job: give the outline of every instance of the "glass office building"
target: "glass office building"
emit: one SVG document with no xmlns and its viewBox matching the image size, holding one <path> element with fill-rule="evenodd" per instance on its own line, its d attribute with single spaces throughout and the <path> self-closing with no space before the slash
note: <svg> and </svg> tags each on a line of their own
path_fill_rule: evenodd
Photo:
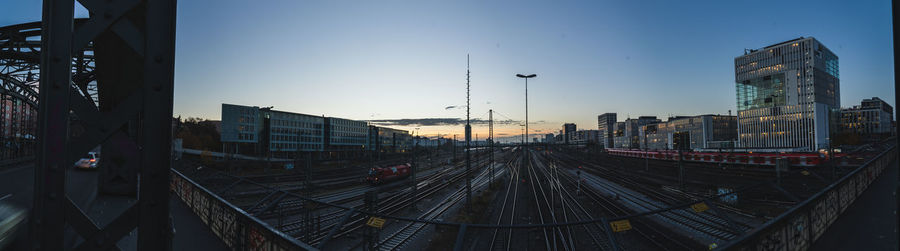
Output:
<svg viewBox="0 0 900 251">
<path fill-rule="evenodd" d="M 838 57 L 813 37 L 805 38 L 801 37 L 755 50 L 746 50 L 744 55 L 735 58 L 735 76 L 738 117 L 739 147 L 762 151 L 814 151 L 828 148 L 831 134 L 837 130 L 840 106 Z"/>
<path fill-rule="evenodd" d="M 369 122 L 332 117 L 319 116 L 274 110 L 270 107 L 247 106 L 228 104 L 222 104 L 222 125 L 221 138 L 225 152 L 277 157 L 294 157 L 300 152 L 316 152 L 318 156 L 331 157 L 342 157 L 369 151 L 406 151 L 411 146 L 412 138 L 408 131 L 377 127 L 381 130 L 372 130 Z"/>
<path fill-rule="evenodd" d="M 617 121 L 617 113 L 605 113 L 598 116 L 598 127 L 600 142 L 604 147 L 609 148 L 614 148 L 614 133 L 615 125 Z"/>
</svg>

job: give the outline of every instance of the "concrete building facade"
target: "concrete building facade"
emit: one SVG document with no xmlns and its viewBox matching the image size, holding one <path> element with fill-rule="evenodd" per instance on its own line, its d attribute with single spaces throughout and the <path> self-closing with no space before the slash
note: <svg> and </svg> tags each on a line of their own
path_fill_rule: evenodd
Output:
<svg viewBox="0 0 900 251">
<path fill-rule="evenodd" d="M 650 150 L 672 150 L 676 149 L 689 150 L 712 149 L 730 149 L 737 139 L 737 116 L 711 115 L 701 115 L 692 117 L 674 117 L 665 122 L 645 125 L 641 127 L 640 134 L 641 141 L 640 148 Z"/>
<path fill-rule="evenodd" d="M 225 152 L 278 157 L 292 157 L 301 152 L 310 152 L 327 153 L 319 156 L 343 156 L 352 155 L 352 152 L 373 151 L 398 152 L 404 151 L 409 148 L 412 141 L 411 135 L 406 131 L 374 126 L 369 126 L 367 122 L 340 118 L 320 116 L 274 110 L 269 107 L 246 106 L 229 104 L 222 104 L 221 137 Z"/>
<path fill-rule="evenodd" d="M 860 105 L 842 109 L 841 124 L 841 131 L 855 133 L 862 135 L 891 135 L 893 128 L 893 108 L 889 104 L 877 97 L 869 99 L 864 99 Z"/>
<path fill-rule="evenodd" d="M 576 138 L 574 142 L 574 143 L 579 144 L 599 144 L 600 140 L 599 135 L 599 130 L 578 130 L 576 133 Z"/>
<path fill-rule="evenodd" d="M 598 116 L 598 126 L 599 140 L 603 147 L 610 148 L 614 148 L 614 140 L 615 126 L 617 121 L 617 117 L 616 113 L 605 113 Z"/>
<path fill-rule="evenodd" d="M 564 139 L 563 139 L 565 144 L 569 144 L 573 142 L 576 136 L 576 124 L 572 123 L 567 123 L 563 125 L 563 134 Z"/>
<path fill-rule="evenodd" d="M 631 144 L 630 138 L 625 135 L 626 127 L 625 122 L 616 122 L 614 129 L 613 138 L 613 148 L 618 148 L 623 149 L 630 148 Z"/>
<path fill-rule="evenodd" d="M 621 138 L 616 138 L 619 140 L 616 144 L 617 148 L 631 149 L 635 149 L 640 148 L 641 139 L 640 134 L 640 130 L 643 125 L 654 124 L 662 122 L 654 116 L 641 116 L 636 119 L 632 119 L 630 118 L 625 120 L 622 125 L 622 134 Z M 620 130 L 617 123 L 617 130 Z"/>
<path fill-rule="evenodd" d="M 739 143 L 740 147 L 762 151 L 814 151 L 829 147 L 829 137 L 837 128 L 837 121 L 840 104 L 840 87 L 838 63 L 838 57 L 817 40 L 811 37 L 805 38 L 801 37 L 755 50 L 745 50 L 744 55 L 735 58 L 735 77 L 737 96 Z"/>
</svg>

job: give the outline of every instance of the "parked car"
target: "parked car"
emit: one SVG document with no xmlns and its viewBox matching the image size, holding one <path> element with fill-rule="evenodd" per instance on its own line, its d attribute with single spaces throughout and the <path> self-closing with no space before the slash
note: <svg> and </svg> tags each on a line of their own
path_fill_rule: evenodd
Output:
<svg viewBox="0 0 900 251">
<path fill-rule="evenodd" d="M 89 152 L 85 157 L 78 160 L 74 165 L 76 168 L 81 169 L 96 169 L 98 165 L 99 159 L 99 154 L 96 152 Z"/>
</svg>

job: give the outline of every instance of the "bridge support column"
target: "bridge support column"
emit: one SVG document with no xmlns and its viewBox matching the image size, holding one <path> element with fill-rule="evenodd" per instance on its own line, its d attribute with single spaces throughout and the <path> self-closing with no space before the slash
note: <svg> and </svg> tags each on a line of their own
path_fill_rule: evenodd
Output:
<svg viewBox="0 0 900 251">
<path fill-rule="evenodd" d="M 41 36 L 40 96 L 37 164 L 35 170 L 35 197 L 29 238 L 33 250 L 61 250 L 73 248 L 65 246 L 65 230 L 70 227 L 84 240 L 76 249 L 112 249 L 121 238 L 137 228 L 137 250 L 170 250 L 173 232 L 169 208 L 169 193 L 172 150 L 172 105 L 174 81 L 175 0 L 128 0 L 118 1 L 78 0 L 91 14 L 90 20 L 81 23 L 73 21 L 74 1 L 58 0 L 45 0 Z M 94 223 L 65 193 L 65 172 L 84 154 L 103 143 L 101 187 L 108 192 L 136 196 L 136 202 L 102 228 Z M 97 89 L 101 97 L 99 107 L 89 95 L 73 87 L 73 83 L 88 83 L 83 79 L 72 79 L 72 52 L 84 51 L 87 47 L 94 50 Z"/>
</svg>

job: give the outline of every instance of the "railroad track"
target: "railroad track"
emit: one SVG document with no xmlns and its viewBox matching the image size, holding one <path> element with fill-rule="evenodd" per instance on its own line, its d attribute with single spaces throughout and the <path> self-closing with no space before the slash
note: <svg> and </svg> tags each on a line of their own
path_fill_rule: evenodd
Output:
<svg viewBox="0 0 900 251">
<path fill-rule="evenodd" d="M 429 196 L 464 178 L 465 174 L 464 170 L 459 167 L 464 167 L 464 163 L 458 163 L 458 168 L 453 169 L 449 175 L 448 182 L 433 182 L 433 185 L 420 189 L 418 198 L 413 198 L 409 196 L 405 196 L 407 193 L 405 189 L 386 199 L 379 199 L 379 213 L 388 214 L 394 213 L 410 205 L 415 201 L 420 200 Z M 338 231 L 333 238 L 341 237 L 363 227 L 362 222 L 366 219 L 362 215 L 356 214 L 349 222 L 341 226 L 342 231 Z M 473 171 L 477 170 L 484 166 L 488 160 L 482 157 L 474 166 Z M 312 244 L 316 244 L 322 240 L 323 235 L 318 235 L 320 236 L 311 241 Z M 337 224 L 335 217 L 335 222 L 326 226 L 325 229 L 330 229 Z"/>
<path fill-rule="evenodd" d="M 509 221 L 505 224 L 512 224 L 514 221 L 518 190 L 520 176 L 519 172 L 521 168 L 517 168 L 521 165 L 521 155 L 520 158 L 513 158 L 507 164 L 510 176 L 509 179 L 501 208 L 495 224 L 499 225 L 503 224 L 504 214 L 507 210 L 507 206 L 508 202 L 512 201 L 512 204 L 509 208 Z M 500 243 L 500 249 L 510 250 L 510 244 L 512 237 L 512 229 L 506 229 L 506 234 L 497 234 L 502 230 L 498 229 L 494 229 L 490 242 L 489 250 L 495 250 L 495 245 Z M 510 200 L 510 191 L 512 191 L 513 196 Z"/>
<path fill-rule="evenodd" d="M 550 163 L 550 168 L 540 160 L 539 156 L 535 156 L 535 161 L 540 170 L 550 182 L 552 190 L 557 192 L 561 206 L 563 210 L 563 217 L 562 222 L 569 222 L 573 220 L 586 220 L 593 219 L 594 215 L 591 211 L 587 210 L 577 198 L 570 191 L 572 187 L 567 188 L 564 184 L 568 177 L 564 174 L 561 179 L 559 173 L 559 168 Z M 605 236 L 607 230 L 599 224 L 584 224 L 575 227 L 583 229 L 585 234 L 591 239 L 592 249 L 599 250 L 608 250 L 612 248 Z M 574 239 L 570 238 L 573 236 L 572 227 L 566 227 L 565 230 L 569 237 L 567 246 L 573 249 L 577 249 Z M 570 221 L 569 215 L 573 217 Z M 567 182 L 571 186 L 572 182 Z"/>
<path fill-rule="evenodd" d="M 606 170 L 593 170 L 601 168 L 588 163 L 573 163 L 569 159 L 568 164 L 586 164 L 592 168 L 587 169 L 592 175 L 585 175 L 586 181 L 607 194 L 615 195 L 622 203 L 636 211 L 649 211 L 668 207 L 669 204 L 662 202 L 663 198 L 659 192 L 637 183 L 626 178 L 614 175 L 602 175 Z M 741 233 L 731 229 L 725 220 L 709 214 L 698 213 L 684 209 L 676 209 L 651 216 L 661 223 L 673 227 L 685 234 L 691 234 L 695 237 L 699 237 L 710 243 L 717 243 L 734 238 Z M 750 227 L 744 226 L 744 231 Z M 625 188 L 626 183 L 630 188 Z"/>
<path fill-rule="evenodd" d="M 643 239 L 649 241 L 653 247 L 644 247 L 659 250 L 694 250 L 706 247 L 684 238 L 678 238 L 659 226 L 642 220 L 632 220 L 633 231 Z M 600 194 L 592 188 L 587 186 L 582 185 L 580 190 L 594 205 L 598 205 L 603 211 L 613 216 L 626 216 L 635 212 L 628 209 L 607 197 Z M 567 171 L 562 173 L 561 177 L 570 184 L 577 184 L 579 177 Z M 611 249 L 611 244 L 603 236 L 595 240 L 600 249 L 605 250 Z M 596 228 L 595 235 L 605 235 L 608 228 L 598 223 L 596 224 L 590 224 Z M 585 209 L 581 202 L 573 195 L 569 194 L 577 208 Z"/>
<path fill-rule="evenodd" d="M 424 223 L 412 222 L 408 223 L 379 242 L 378 247 L 379 250 L 398 250 L 411 240 L 428 225 Z M 425 212 L 416 219 L 424 220 L 436 220 L 448 210 L 465 198 L 465 188 L 463 187 L 458 189 L 453 193 L 446 197 L 443 202 Z M 472 187 L 476 190 L 488 185 L 489 179 L 488 180 L 489 172 L 485 167 L 473 180 Z M 504 175 L 505 169 L 501 169 L 494 173 L 494 178 Z"/>
<path fill-rule="evenodd" d="M 550 177 L 546 177 L 547 179 L 538 178 L 537 172 L 535 170 L 534 165 L 532 160 L 536 158 L 534 153 L 527 154 L 526 166 L 527 174 L 535 204 L 538 213 L 539 223 L 541 224 L 552 223 L 557 223 L 553 205 L 551 205 L 551 200 L 548 196 L 542 183 L 551 180 Z M 559 246 L 557 240 L 564 240 L 572 236 L 565 236 L 565 234 L 557 228 L 551 228 L 548 232 L 548 228 L 542 228 L 545 242 L 546 250 L 556 250 Z M 568 242 L 563 241 L 562 244 L 564 250 L 570 250 L 569 246 L 564 244 Z"/>
<path fill-rule="evenodd" d="M 365 192 L 374 188 L 369 186 L 363 186 L 362 191 L 358 191 L 350 196 L 334 198 L 334 203 L 338 203 L 349 207 L 361 209 L 364 205 L 361 199 Z M 417 185 L 420 191 L 428 191 L 429 186 L 437 185 L 444 176 L 449 175 L 454 175 L 451 169 L 437 171 L 434 175 L 418 178 L 422 181 L 417 181 Z M 333 227 L 345 212 L 345 210 L 335 209 L 328 209 L 328 211 L 319 214 L 323 222 L 329 226 Z M 402 200 L 408 193 L 408 186 L 403 189 L 395 192 L 388 197 L 381 200 L 383 204 L 399 203 L 396 200 Z M 303 225 L 303 218 L 286 224 L 281 230 L 286 233 L 293 236 L 297 234 L 299 230 Z M 317 233 L 317 235 L 324 236 L 324 233 Z"/>
</svg>

